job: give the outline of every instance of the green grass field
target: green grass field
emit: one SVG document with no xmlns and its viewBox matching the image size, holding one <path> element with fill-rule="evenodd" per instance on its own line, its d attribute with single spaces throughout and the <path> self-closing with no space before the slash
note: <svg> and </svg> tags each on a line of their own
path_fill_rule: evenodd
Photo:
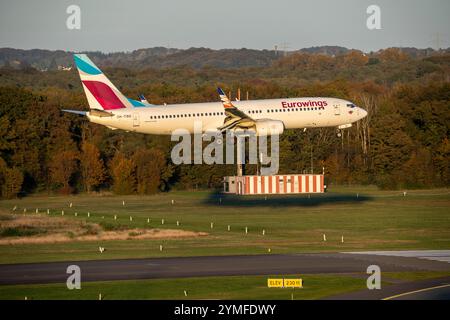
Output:
<svg viewBox="0 0 450 320">
<path fill-rule="evenodd" d="M 336 294 L 352 290 L 364 289 L 365 281 L 354 277 L 346 276 L 320 275 L 301 276 L 305 284 L 303 288 L 267 288 L 267 280 L 270 276 L 239 276 L 188 278 L 178 279 L 163 279 L 120 281 L 92 282 L 83 282 L 81 290 L 68 290 L 65 284 L 31 285 L 0 286 L 0 299 L 43 299 L 76 299 L 93 300 L 98 299 L 101 293 L 103 299 L 281 299 L 285 300 L 292 299 L 292 293 L 295 299 L 317 299 L 332 294 Z M 278 274 L 275 278 L 282 278 Z M 294 278 L 299 276 L 285 276 Z M 187 296 L 183 295 L 186 290 Z"/>
<path fill-rule="evenodd" d="M 93 196 L 84 195 L 64 197 L 60 196 L 35 196 L 0 202 L 0 211 L 12 213 L 12 207 L 17 206 L 16 214 L 24 214 L 22 209 L 27 208 L 27 215 L 34 215 L 37 207 L 43 215 L 49 208 L 52 216 L 61 216 L 62 209 L 66 217 L 110 224 L 144 228 L 178 229 L 207 232 L 208 236 L 185 239 L 92 241 L 77 241 L 64 243 L 0 245 L 0 263 L 19 263 L 51 261 L 126 258 L 213 255 L 252 254 L 274 253 L 368 250 L 421 249 L 448 249 L 450 245 L 450 194 L 448 189 L 408 191 L 406 197 L 399 191 L 380 191 L 371 187 L 341 188 L 322 195 L 300 195 L 268 197 L 224 197 L 206 191 L 192 192 L 173 192 L 151 196 Z M 98 251 L 99 244 L 107 249 L 102 255 Z M 161 243 L 164 248 L 163 252 L 158 249 Z M 322 240 L 325 232 L 327 241 Z M 244 234 L 247 226 L 249 234 Z M 114 215 L 118 216 L 117 220 L 112 219 Z M 92 215 L 88 219 L 87 211 Z M 161 219 L 166 220 L 162 226 Z M 232 230 L 227 231 L 228 224 Z M 133 221 L 128 220 L 131 214 Z M 344 235 L 344 243 L 340 242 Z"/>
<path fill-rule="evenodd" d="M 204 191 L 194 192 L 174 192 L 150 196 L 114 196 L 84 195 L 64 197 L 60 196 L 32 196 L 17 200 L 0 201 L 0 214 L 17 215 L 35 216 L 37 207 L 43 216 L 49 208 L 51 217 L 61 217 L 62 209 L 66 218 L 103 224 L 109 227 L 176 229 L 207 232 L 207 236 L 181 239 L 92 241 L 76 241 L 47 244 L 0 244 L 0 263 L 21 263 L 50 261 L 210 255 L 255 254 L 280 253 L 368 250 L 421 249 L 448 249 L 450 245 L 450 192 L 446 189 L 408 191 L 405 197 L 402 192 L 380 191 L 371 187 L 341 187 L 326 194 L 306 196 L 302 195 L 267 197 L 237 197 L 223 196 Z M 202 277 L 198 278 L 137 280 L 129 281 L 84 282 L 81 290 L 68 290 L 64 284 L 0 286 L 0 299 L 97 299 L 100 292 L 105 299 L 315 299 L 365 288 L 366 275 L 289 275 L 289 277 L 302 277 L 305 284 L 303 289 L 267 288 L 267 276 Z M 410 281 L 446 275 L 450 273 L 424 272 L 403 272 L 399 273 L 383 273 L 383 283 L 388 286 L 391 281 Z M 99 254 L 97 246 L 103 246 L 108 250 Z M 158 249 L 161 243 L 164 248 L 163 252 Z M 324 232 L 328 241 L 322 241 Z M 31 232 L 26 229 L 20 232 Z"/>
<path fill-rule="evenodd" d="M 213 277 L 199 277 L 175 279 L 163 279 L 116 281 L 92 282 L 83 282 L 80 290 L 68 290 L 65 284 L 25 285 L 0 286 L 0 300 L 21 300 L 25 299 L 44 300 L 56 299 L 61 300 L 97 300 L 101 294 L 102 299 L 128 299 L 132 300 L 143 299 L 257 299 L 277 300 L 304 299 L 318 299 L 347 292 L 366 289 L 366 275 L 328 275 L 317 274 L 315 275 L 285 275 L 263 276 L 235 276 Z M 382 286 L 387 286 L 391 284 L 392 279 L 403 280 L 419 280 L 449 276 L 450 272 L 414 272 L 392 273 L 387 272 L 383 274 Z M 303 288 L 267 288 L 267 278 L 303 278 Z"/>
</svg>

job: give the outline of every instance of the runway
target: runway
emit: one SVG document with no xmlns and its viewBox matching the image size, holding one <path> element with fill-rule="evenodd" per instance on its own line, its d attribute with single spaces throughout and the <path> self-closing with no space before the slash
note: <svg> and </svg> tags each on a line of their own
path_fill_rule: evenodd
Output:
<svg viewBox="0 0 450 320">
<path fill-rule="evenodd" d="M 256 255 L 187 257 L 114 260 L 79 261 L 62 262 L 0 265 L 0 285 L 58 283 L 65 283 L 69 275 L 66 272 L 68 265 L 78 265 L 81 269 L 81 281 L 99 281 L 168 278 L 211 276 L 251 275 L 312 274 L 335 274 L 356 273 L 365 274 L 368 266 L 374 264 L 380 266 L 382 272 L 399 271 L 450 271 L 450 264 L 443 261 L 432 260 L 406 256 L 395 256 L 364 253 L 311 253 L 313 254 Z"/>
</svg>

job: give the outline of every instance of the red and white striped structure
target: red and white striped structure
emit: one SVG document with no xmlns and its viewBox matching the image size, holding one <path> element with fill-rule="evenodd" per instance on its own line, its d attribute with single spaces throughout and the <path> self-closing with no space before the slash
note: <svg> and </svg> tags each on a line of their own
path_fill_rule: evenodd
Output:
<svg viewBox="0 0 450 320">
<path fill-rule="evenodd" d="M 290 194 L 313 193 L 324 193 L 324 175 L 320 174 L 291 174 L 289 175 L 259 176 L 229 176 L 224 178 L 224 193 L 233 193 L 241 195 L 270 194 Z"/>
</svg>

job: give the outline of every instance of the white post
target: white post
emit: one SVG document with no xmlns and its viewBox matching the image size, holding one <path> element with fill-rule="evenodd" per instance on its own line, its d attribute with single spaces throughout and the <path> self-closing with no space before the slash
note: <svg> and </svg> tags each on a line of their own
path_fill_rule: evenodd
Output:
<svg viewBox="0 0 450 320">
<path fill-rule="evenodd" d="M 159 247 L 160 252 L 161 251 L 163 251 L 163 246 L 161 244 Z"/>
<path fill-rule="evenodd" d="M 177 226 L 181 225 L 180 224 L 178 220 L 176 222 Z"/>
<path fill-rule="evenodd" d="M 124 207 L 125 205 L 125 201 L 123 199 L 122 204 Z"/>
<path fill-rule="evenodd" d="M 50 214 L 50 210 L 48 208 L 47 210 L 47 214 Z"/>
<path fill-rule="evenodd" d="M 114 215 L 114 220 L 117 220 L 117 215 Z"/>
<path fill-rule="evenodd" d="M 344 236 L 342 234 L 341 239 L 341 243 L 344 243 Z"/>
<path fill-rule="evenodd" d="M 230 225 L 228 225 L 228 229 L 227 227 L 228 231 L 230 231 L 231 227 L 230 229 Z"/>
<path fill-rule="evenodd" d="M 245 137 L 241 136 L 237 136 L 236 139 L 236 157 L 238 169 L 237 172 L 237 176 L 242 176 L 243 174 L 243 166 L 245 163 L 245 143 L 246 145 Z"/>
<path fill-rule="evenodd" d="M 69 206 L 71 209 L 73 205 L 72 203 L 72 201 Z"/>
<path fill-rule="evenodd" d="M 184 292 L 185 297 L 187 297 L 187 291 L 185 289 Z"/>
<path fill-rule="evenodd" d="M 264 237 L 265 233 L 265 229 L 263 229 L 262 234 Z"/>
<path fill-rule="evenodd" d="M 211 222 L 210 227 L 212 230 L 214 228 L 214 224 L 215 223 Z"/>
<path fill-rule="evenodd" d="M 323 235 L 323 241 L 328 241 L 326 239 L 326 235 L 324 233 Z"/>
<path fill-rule="evenodd" d="M 147 223 L 150 223 L 150 219 L 148 217 L 147 219 Z"/>
<path fill-rule="evenodd" d="M 171 203 L 173 206 L 174 204 L 174 200 L 172 198 Z"/>
<path fill-rule="evenodd" d="M 88 219 L 90 216 L 90 212 L 87 213 Z"/>
<path fill-rule="evenodd" d="M 248 234 L 248 227 L 245 227 L 245 234 Z"/>
<path fill-rule="evenodd" d="M 76 211 L 74 214 L 76 218 L 78 214 L 78 213 Z"/>
<path fill-rule="evenodd" d="M 37 208 L 36 207 L 35 213 L 38 214 L 39 213 L 39 209 Z"/>
<path fill-rule="evenodd" d="M 61 215 L 64 216 L 64 210 L 62 210 Z"/>
<path fill-rule="evenodd" d="M 163 218 L 161 221 L 162 226 L 163 224 L 164 226 L 164 222 L 165 222 Z"/>
<path fill-rule="evenodd" d="M 133 221 L 133 219 L 131 215 L 129 218 L 130 221 Z"/>
</svg>

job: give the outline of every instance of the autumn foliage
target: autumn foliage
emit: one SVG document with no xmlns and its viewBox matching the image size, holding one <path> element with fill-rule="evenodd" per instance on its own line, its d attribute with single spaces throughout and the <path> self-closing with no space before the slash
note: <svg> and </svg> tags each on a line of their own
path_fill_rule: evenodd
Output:
<svg viewBox="0 0 450 320">
<path fill-rule="evenodd" d="M 241 88 L 241 98 L 259 99 L 304 96 L 328 96 L 348 99 L 367 110 L 368 116 L 343 133 L 341 138 L 336 137 L 335 127 L 303 130 L 288 130 L 280 137 L 280 173 L 325 172 L 327 184 L 375 184 L 383 188 L 424 188 L 450 185 L 450 54 L 444 54 L 427 57 L 414 57 L 398 49 L 388 49 L 368 55 L 355 50 L 340 55 L 312 54 L 303 52 L 276 59 L 270 66 L 230 69 L 207 67 L 196 69 L 185 66 L 139 70 L 107 67 L 105 71 L 129 97 L 136 97 L 138 93 L 145 93 L 149 101 L 154 104 L 217 101 L 215 88 L 218 82 L 235 97 L 237 88 Z M 235 175 L 235 165 L 172 165 L 169 152 L 173 144 L 168 136 L 152 136 L 109 129 L 86 121 L 81 117 L 61 113 L 60 109 L 86 109 L 87 103 L 76 72 L 0 69 L 0 188 L 3 199 L 36 192 L 93 192 L 112 191 L 118 194 L 149 194 L 172 189 L 221 188 L 223 175 Z M 248 166 L 247 174 L 255 174 L 255 166 Z"/>
</svg>

